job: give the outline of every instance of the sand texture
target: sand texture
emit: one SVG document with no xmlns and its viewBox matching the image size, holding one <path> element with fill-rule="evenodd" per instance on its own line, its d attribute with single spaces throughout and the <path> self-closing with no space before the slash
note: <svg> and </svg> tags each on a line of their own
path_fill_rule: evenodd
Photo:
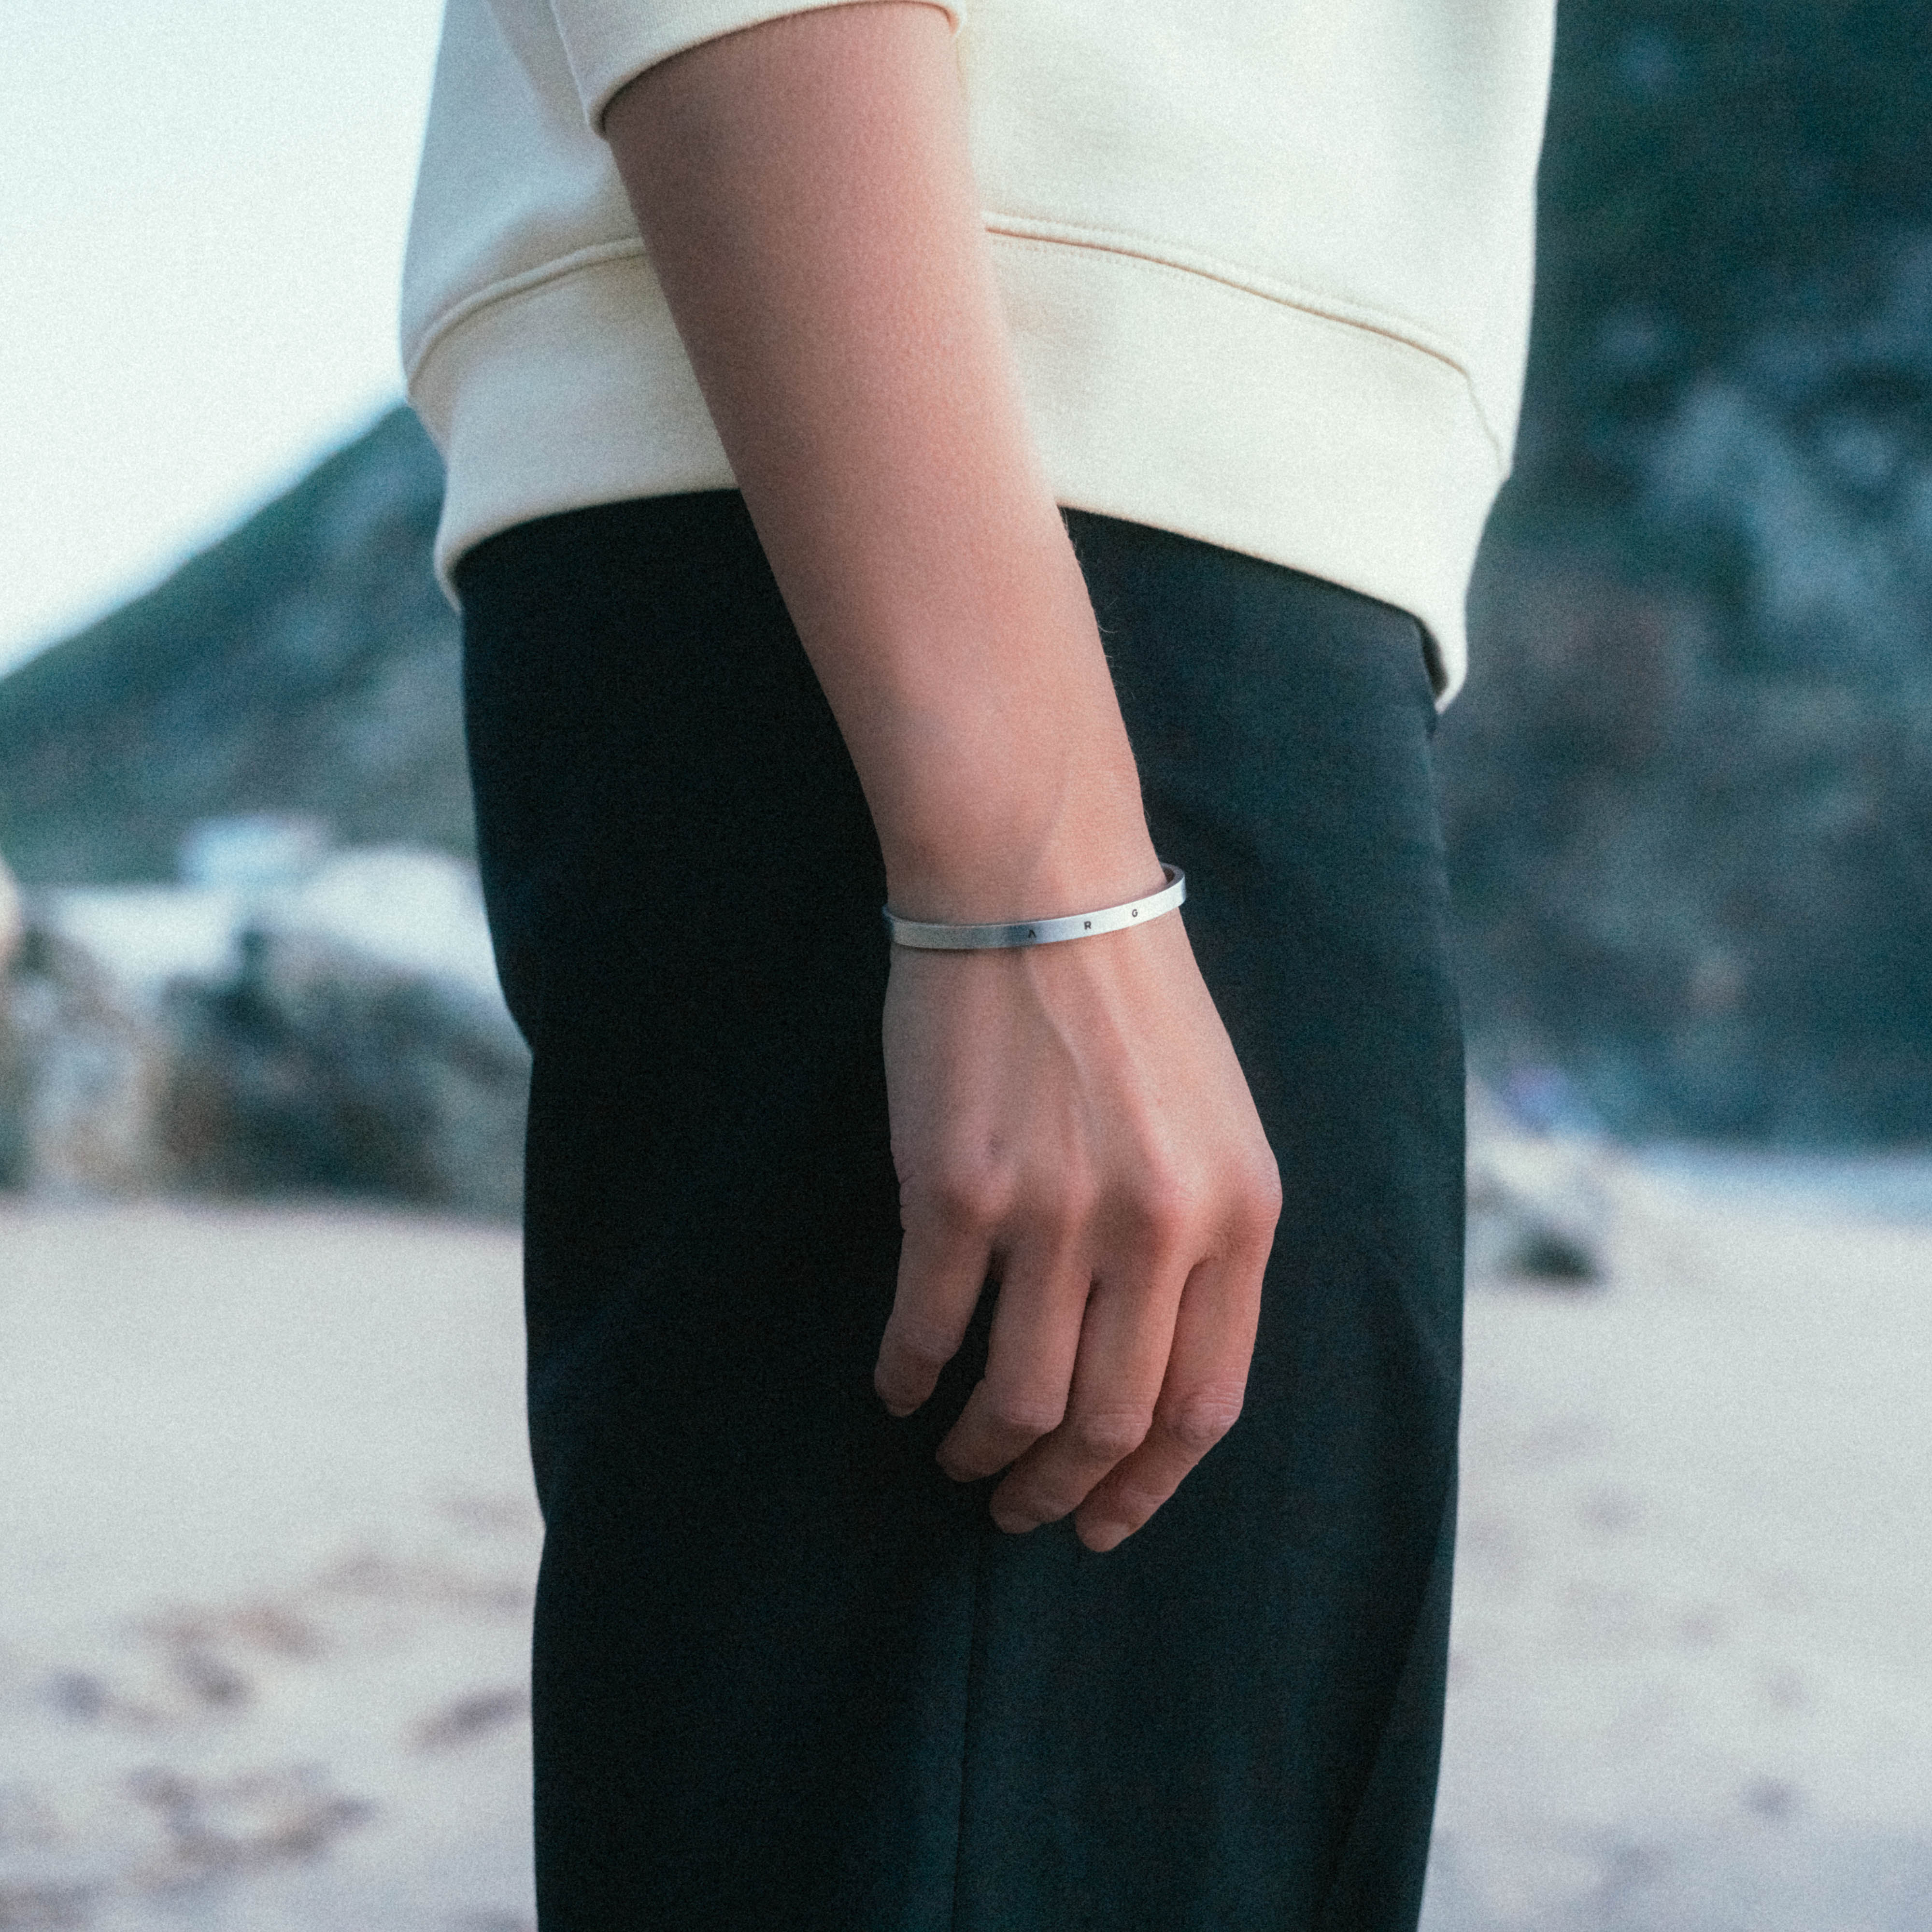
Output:
<svg viewBox="0 0 1932 1932">
<path fill-rule="evenodd" d="M 334 1211 L 192 1210 L 149 1204 L 106 1209 L 8 1207 L 0 1220 L 0 1932 L 513 1932 L 530 1925 L 524 1652 L 537 1534 L 521 1432 L 516 1241 L 488 1228 Z M 1600 1167 L 1608 1278 L 1564 1286 L 1486 1279 L 1470 1297 L 1462 1530 L 1447 1762 L 1426 1932 L 1918 1932 L 1932 1927 L 1932 1674 L 1923 1640 L 1932 1580 L 1932 1229 L 1606 1163 Z"/>
<path fill-rule="evenodd" d="M 100 1210 L 11 1210 L 0 1218 L 0 1928 L 118 1932 L 518 1932 L 531 1926 L 526 1645 L 538 1532 L 521 1427 L 518 1244 L 509 1233 L 380 1216 L 142 1206 Z"/>
<path fill-rule="evenodd" d="M 1612 1162 L 1599 1175 L 1607 1204 L 1607 1280 L 1592 1288 L 1478 1280 L 1468 1300 L 1462 1488 L 1448 1742 L 1426 1932 L 1925 1932 L 1932 1927 L 1932 1228 L 1847 1215 L 1826 1192 L 1781 1199 L 1767 1186 L 1718 1189 Z"/>
</svg>

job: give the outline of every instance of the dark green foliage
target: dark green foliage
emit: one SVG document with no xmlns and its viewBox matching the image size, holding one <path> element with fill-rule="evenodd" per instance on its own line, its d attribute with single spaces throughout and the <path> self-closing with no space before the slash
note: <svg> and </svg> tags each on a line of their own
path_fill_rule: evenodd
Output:
<svg viewBox="0 0 1932 1932">
<path fill-rule="evenodd" d="M 1738 674 L 1713 652 L 1708 610 L 1693 598 L 1518 554 L 1492 562 L 1479 584 L 1481 671 L 1444 722 L 1440 740 L 1467 1010 L 1478 1066 L 1498 1078 L 1526 1064 L 1564 1067 L 1606 1124 L 1625 1133 L 1717 1135 L 1798 1143 L 1920 1138 L 1932 1130 L 1932 705 L 1889 705 L 1855 683 Z"/>
<path fill-rule="evenodd" d="M 1564 0 L 1542 178 L 1538 305 L 1522 466 L 1533 487 L 1514 494 L 1504 512 L 1518 526 L 1613 514 L 1633 494 L 1642 428 L 1668 412 L 1688 383 L 1746 355 L 1772 308 L 1808 309 L 1828 325 L 1866 306 L 1899 234 L 1932 228 L 1932 9 L 1907 0 Z"/>
<path fill-rule="evenodd" d="M 1564 5 L 1543 187 L 1537 323 L 1518 471 L 1499 508 L 1472 603 L 1474 677 L 1442 732 L 1443 770 L 1476 1058 L 1492 1073 L 1529 1060 L 1566 1067 L 1598 1112 L 1618 1129 L 1811 1141 L 1932 1136 L 1932 10 L 1896 0 L 1772 0 L 1772 4 L 1593 0 Z"/>
</svg>

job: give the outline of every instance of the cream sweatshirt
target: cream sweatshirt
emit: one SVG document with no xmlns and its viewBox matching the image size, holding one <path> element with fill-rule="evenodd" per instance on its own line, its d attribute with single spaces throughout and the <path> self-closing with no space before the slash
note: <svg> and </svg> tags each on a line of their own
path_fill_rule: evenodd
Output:
<svg viewBox="0 0 1932 1932">
<path fill-rule="evenodd" d="M 1060 503 L 1148 524 L 1292 566 L 1406 609 L 1425 626 L 1444 702 L 1463 674 L 1465 592 L 1484 520 L 1510 464 L 1530 311 L 1534 184 L 1547 86 L 1553 0 L 959 0 L 952 10 L 984 218 L 1038 446 Z M 405 268 L 401 334 L 409 393 L 449 469 L 436 559 L 444 580 L 466 548 L 519 521 L 598 502 L 730 486 L 734 480 L 598 128 L 604 109 L 630 78 L 685 47 L 827 0 L 448 0 Z"/>
</svg>

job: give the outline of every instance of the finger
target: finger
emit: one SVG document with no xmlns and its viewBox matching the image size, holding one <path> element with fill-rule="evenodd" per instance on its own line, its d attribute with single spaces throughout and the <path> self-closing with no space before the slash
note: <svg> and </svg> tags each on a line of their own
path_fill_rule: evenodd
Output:
<svg viewBox="0 0 1932 1932">
<path fill-rule="evenodd" d="M 993 1314 L 986 1371 L 938 1452 L 941 1466 L 956 1480 L 976 1480 L 1004 1468 L 1059 1425 L 1066 1412 L 1090 1284 L 1090 1272 L 1082 1253 L 1069 1244 L 1056 1251 L 1041 1246 L 1008 1258 Z"/>
<path fill-rule="evenodd" d="M 908 1228 L 902 1242 L 893 1306 L 884 1333 L 874 1371 L 874 1388 L 885 1406 L 896 1417 L 909 1414 L 928 1400 L 945 1366 L 958 1351 L 986 1281 L 992 1260 L 990 1238 L 959 1227 L 922 1224 Z"/>
<path fill-rule="evenodd" d="M 1140 1446 L 1150 1426 L 1171 1346 L 1183 1280 L 1178 1270 L 1142 1276 L 1130 1283 L 1100 1282 L 1087 1300 L 1066 1416 L 1058 1428 L 1019 1460 L 992 1499 L 992 1513 L 999 1527 L 1017 1533 L 1070 1514 L 1114 1466 Z"/>
<path fill-rule="evenodd" d="M 1174 1327 L 1172 1348 L 1150 1427 L 1144 1440 L 1090 1490 L 1076 1514 L 1076 1528 L 1083 1543 L 1094 1551 L 1110 1550 L 1144 1525 L 1234 1424 L 1240 1412 L 1258 1318 L 1265 1253 L 1204 1262 L 1192 1272 L 1183 1294 Z"/>
</svg>

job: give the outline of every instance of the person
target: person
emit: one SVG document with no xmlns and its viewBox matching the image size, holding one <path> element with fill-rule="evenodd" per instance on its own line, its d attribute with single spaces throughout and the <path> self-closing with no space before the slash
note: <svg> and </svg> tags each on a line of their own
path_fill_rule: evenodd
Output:
<svg viewBox="0 0 1932 1932">
<path fill-rule="evenodd" d="M 545 1532 L 533 1654 L 537 1888 L 544 1931 L 930 1932 L 1411 1928 L 1418 1912 L 1438 1753 L 1454 1517 L 1460 1294 L 1462 1073 L 1428 735 L 1462 672 L 1463 591 L 1511 440 L 1526 336 L 1533 193 L 1551 33 L 1548 0 L 448 0 L 404 278 L 409 391 L 448 466 L 437 565 L 460 607 L 479 854 L 504 988 L 533 1051 L 526 1215 L 530 1432 Z M 1102 931 L 1022 944 L 1029 924 L 1119 910 Z"/>
</svg>

